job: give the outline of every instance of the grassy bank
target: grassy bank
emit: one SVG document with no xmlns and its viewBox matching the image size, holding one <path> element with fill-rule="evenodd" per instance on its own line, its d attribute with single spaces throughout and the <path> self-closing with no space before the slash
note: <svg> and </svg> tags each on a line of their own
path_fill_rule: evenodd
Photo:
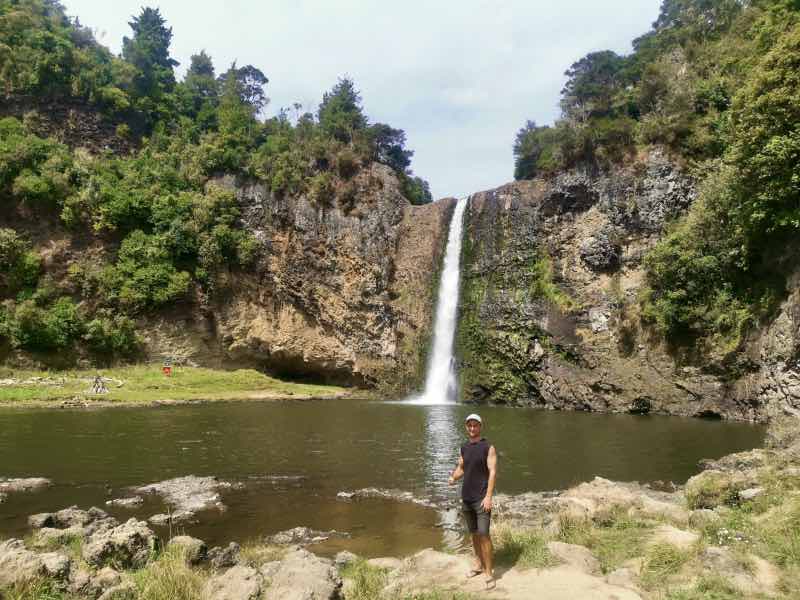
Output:
<svg viewBox="0 0 800 600">
<path fill-rule="evenodd" d="M 103 404 L 147 404 L 166 401 L 214 400 L 328 397 L 347 393 L 346 388 L 283 381 L 250 369 L 230 371 L 188 367 L 173 367 L 171 377 L 163 375 L 160 364 L 149 364 L 97 370 L 47 372 L 4 369 L 0 371 L 0 406 L 9 405 L 55 403 L 70 401 Z M 108 392 L 99 394 L 92 392 L 93 379 L 98 375 L 102 376 Z"/>
</svg>

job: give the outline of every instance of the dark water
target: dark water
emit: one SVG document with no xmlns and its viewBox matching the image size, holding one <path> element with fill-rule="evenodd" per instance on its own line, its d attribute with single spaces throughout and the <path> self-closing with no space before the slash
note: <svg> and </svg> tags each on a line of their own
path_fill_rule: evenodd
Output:
<svg viewBox="0 0 800 600">
<path fill-rule="evenodd" d="M 44 476 L 56 484 L 41 492 L 13 494 L 0 507 L 0 537 L 26 534 L 26 515 L 77 504 L 84 509 L 127 494 L 127 488 L 188 474 L 209 475 L 244 484 L 243 488 L 221 491 L 227 511 L 200 514 L 200 524 L 184 526 L 182 530 L 213 543 L 244 541 L 299 525 L 352 533 L 351 539 L 334 540 L 315 550 L 325 553 L 345 548 L 366 556 L 401 555 L 443 543 L 436 512 L 413 504 L 371 499 L 351 503 L 337 499 L 337 492 L 370 487 L 403 489 L 424 497 L 457 499 L 457 489 L 447 487 L 447 477 L 456 462 L 463 435 L 462 419 L 475 407 L 457 406 L 422 406 L 350 400 L 331 401 L 242 403 L 137 409 L 0 411 L 0 477 Z M 617 480 L 683 482 L 697 470 L 697 461 L 761 445 L 764 429 L 748 424 L 676 418 L 546 412 L 498 407 L 481 409 L 485 435 L 499 449 L 498 491 L 506 493 L 564 488 L 597 475 Z M 166 510 L 158 501 L 135 510 L 109 509 L 115 516 L 144 518 Z"/>
</svg>

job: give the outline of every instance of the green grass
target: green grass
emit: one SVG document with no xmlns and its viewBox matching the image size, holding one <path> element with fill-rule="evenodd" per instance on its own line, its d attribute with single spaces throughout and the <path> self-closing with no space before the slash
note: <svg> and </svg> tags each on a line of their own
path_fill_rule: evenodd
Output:
<svg viewBox="0 0 800 600">
<path fill-rule="evenodd" d="M 287 549 L 279 547 L 265 545 L 256 541 L 251 541 L 241 544 L 240 557 L 240 561 L 245 564 L 254 568 L 258 568 L 265 563 L 283 559 Z"/>
<path fill-rule="evenodd" d="M 694 553 L 692 550 L 683 550 L 667 543 L 660 543 L 650 547 L 645 555 L 641 575 L 641 582 L 646 589 L 660 588 L 666 584 L 670 578 L 678 574 L 681 569 L 692 557 Z"/>
<path fill-rule="evenodd" d="M 692 588 L 679 590 L 673 590 L 666 595 L 666 600 L 744 600 L 743 594 L 721 576 L 707 576 L 700 579 Z"/>
<path fill-rule="evenodd" d="M 0 404 L 16 404 L 30 402 L 56 402 L 76 398 L 80 400 L 127 403 L 148 403 L 161 400 L 218 400 L 244 398 L 328 396 L 344 392 L 345 388 L 283 381 L 250 369 L 230 371 L 188 367 L 173 367 L 171 378 L 162 373 L 160 364 L 149 364 L 107 369 L 98 369 L 82 371 L 56 371 L 52 372 L 4 370 L 0 371 L 0 378 L 13 379 L 20 383 L 0 386 Z M 111 380 L 105 383 L 110 393 L 96 395 L 90 393 L 93 378 L 99 374 Z M 45 381 L 32 381 L 37 376 Z"/>
<path fill-rule="evenodd" d="M 503 526 L 498 526 L 493 537 L 496 545 L 495 560 L 498 565 L 515 566 L 526 568 L 544 568 L 557 564 L 556 558 L 548 551 L 546 538 L 540 533 L 534 530 L 516 530 Z"/>
<path fill-rule="evenodd" d="M 378 600 L 381 591 L 386 584 L 387 576 L 386 570 L 371 566 L 363 559 L 358 559 L 346 565 L 342 568 L 340 573 L 343 578 L 352 581 L 351 586 L 347 588 L 346 600 Z"/>
<path fill-rule="evenodd" d="M 561 515 L 559 519 L 559 540 L 568 543 L 581 545 L 590 549 L 600 563 L 603 573 L 608 573 L 616 569 L 626 561 L 644 554 L 646 540 L 652 528 L 651 524 L 631 518 L 621 511 L 610 512 L 602 521 L 595 522 L 590 520 Z"/>
<path fill-rule="evenodd" d="M 206 579 L 202 571 L 194 570 L 186 564 L 183 549 L 178 547 L 169 547 L 159 557 L 140 570 L 134 572 L 132 576 L 136 589 L 136 600 L 202 600 L 204 587 Z"/>
<path fill-rule="evenodd" d="M 33 581 L 15 585 L 9 588 L 0 588 L 0 598 L 3 600 L 79 600 L 79 597 L 58 590 L 54 582 L 46 580 L 36 580 Z"/>
</svg>

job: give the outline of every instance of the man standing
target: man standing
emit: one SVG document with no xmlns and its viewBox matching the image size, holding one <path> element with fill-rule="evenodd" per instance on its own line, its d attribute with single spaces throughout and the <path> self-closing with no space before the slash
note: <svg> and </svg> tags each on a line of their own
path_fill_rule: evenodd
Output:
<svg viewBox="0 0 800 600">
<path fill-rule="evenodd" d="M 492 503 L 492 497 L 495 485 L 497 460 L 495 448 L 486 439 L 481 437 L 482 421 L 478 414 L 469 414 L 464 421 L 468 440 L 461 448 L 458 465 L 449 478 L 451 486 L 463 476 L 462 492 L 463 514 L 471 536 L 476 560 L 475 565 L 466 576 L 471 577 L 484 573 L 486 578 L 486 588 L 491 589 L 495 587 L 492 558 L 493 549 L 489 531 Z"/>
</svg>

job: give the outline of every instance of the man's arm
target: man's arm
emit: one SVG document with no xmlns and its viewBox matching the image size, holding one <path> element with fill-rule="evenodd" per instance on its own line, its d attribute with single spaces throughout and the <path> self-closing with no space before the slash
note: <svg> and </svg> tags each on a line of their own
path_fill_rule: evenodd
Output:
<svg viewBox="0 0 800 600">
<path fill-rule="evenodd" d="M 459 461 L 456 468 L 452 473 L 448 481 L 449 484 L 452 485 L 459 479 L 464 476 L 464 472 L 463 467 L 464 465 L 463 456 L 459 456 Z"/>
<path fill-rule="evenodd" d="M 491 511 L 492 507 L 492 497 L 494 490 L 496 480 L 497 466 L 497 456 L 494 446 L 490 446 L 487 458 L 487 466 L 489 473 L 489 475 L 486 495 L 482 502 L 483 510 Z"/>
</svg>

